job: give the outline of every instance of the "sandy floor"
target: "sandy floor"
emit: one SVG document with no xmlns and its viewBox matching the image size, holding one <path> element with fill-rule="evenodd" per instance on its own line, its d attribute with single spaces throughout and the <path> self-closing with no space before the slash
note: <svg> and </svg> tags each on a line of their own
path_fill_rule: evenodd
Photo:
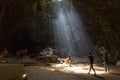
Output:
<svg viewBox="0 0 120 80">
<path fill-rule="evenodd" d="M 94 76 L 93 72 L 90 73 L 92 74 L 87 74 L 89 70 L 89 65 L 87 64 L 72 64 L 72 67 L 67 66 L 69 65 L 63 64 L 51 64 L 53 65 L 49 67 L 45 67 L 33 66 L 25 67 L 25 70 L 27 74 L 28 78 L 28 80 L 120 80 L 120 66 L 111 66 L 111 71 L 110 73 L 106 73 L 105 74 L 104 69 L 103 67 L 98 67 L 100 66 L 95 65 L 95 69 L 96 69 L 97 76 Z"/>
</svg>

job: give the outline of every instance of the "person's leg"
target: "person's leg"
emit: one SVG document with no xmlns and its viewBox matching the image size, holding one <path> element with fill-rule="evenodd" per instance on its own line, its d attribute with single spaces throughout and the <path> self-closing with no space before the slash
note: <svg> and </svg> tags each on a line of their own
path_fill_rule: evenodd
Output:
<svg viewBox="0 0 120 80">
<path fill-rule="evenodd" d="M 92 64 L 92 71 L 93 69 L 95 76 L 96 74 L 96 72 Z"/>
<path fill-rule="evenodd" d="M 107 72 L 110 72 L 109 64 L 107 64 Z"/>
<path fill-rule="evenodd" d="M 88 74 L 90 74 L 92 66 L 90 63 L 90 68 Z"/>
<path fill-rule="evenodd" d="M 72 67 L 71 64 L 71 60 L 69 58 L 69 66 Z"/>
<path fill-rule="evenodd" d="M 105 72 L 107 72 L 107 67 L 106 63 L 104 64 Z"/>
</svg>

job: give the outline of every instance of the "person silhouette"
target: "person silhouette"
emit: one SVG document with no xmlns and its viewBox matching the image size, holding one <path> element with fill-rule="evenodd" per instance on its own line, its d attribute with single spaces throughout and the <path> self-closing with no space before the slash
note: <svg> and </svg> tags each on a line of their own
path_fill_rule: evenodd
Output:
<svg viewBox="0 0 120 80">
<path fill-rule="evenodd" d="M 72 60 L 70 55 L 66 58 L 65 63 L 67 64 L 71 67 L 72 67 L 71 64 Z"/>
<path fill-rule="evenodd" d="M 103 62 L 105 70 L 105 72 L 109 72 L 110 71 L 108 59 L 108 54 L 106 52 L 103 56 Z"/>
<path fill-rule="evenodd" d="M 96 74 L 95 70 L 93 66 L 94 62 L 94 58 L 91 52 L 89 54 L 90 68 L 88 74 L 90 74 L 92 68 L 93 72 L 94 70 L 94 75 L 96 75 Z"/>
</svg>

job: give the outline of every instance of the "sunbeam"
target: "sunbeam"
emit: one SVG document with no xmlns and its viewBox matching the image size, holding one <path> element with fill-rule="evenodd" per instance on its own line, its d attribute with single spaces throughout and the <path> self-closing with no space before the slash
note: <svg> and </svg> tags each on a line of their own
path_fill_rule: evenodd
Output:
<svg viewBox="0 0 120 80">
<path fill-rule="evenodd" d="M 60 2 L 61 0 L 53 0 L 57 2 L 52 2 L 54 3 L 53 7 L 57 9 L 55 10 L 54 11 L 55 15 L 56 13 L 56 18 L 52 19 L 52 23 L 54 31 L 55 42 L 57 50 L 58 49 L 62 49 L 66 50 L 67 53 L 71 53 L 69 55 L 73 56 L 77 56 L 82 57 L 87 55 L 85 54 L 88 54 L 92 47 L 90 46 L 92 46 L 88 38 L 86 37 L 88 36 L 85 30 L 82 22 L 79 16 L 75 10 L 75 8 L 73 6 L 71 1 L 67 0 Z M 65 55 L 62 56 L 66 57 Z"/>
</svg>

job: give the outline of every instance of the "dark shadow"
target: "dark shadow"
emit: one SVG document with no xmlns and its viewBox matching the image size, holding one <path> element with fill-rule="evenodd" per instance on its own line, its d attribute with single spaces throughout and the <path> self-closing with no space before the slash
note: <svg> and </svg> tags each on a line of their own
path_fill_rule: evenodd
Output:
<svg viewBox="0 0 120 80">
<path fill-rule="evenodd" d="M 119 73 L 109 73 L 115 75 L 120 75 Z"/>
<path fill-rule="evenodd" d="M 96 77 L 100 79 L 104 80 L 106 79 L 102 77 L 97 75 L 93 75 Z"/>
</svg>

